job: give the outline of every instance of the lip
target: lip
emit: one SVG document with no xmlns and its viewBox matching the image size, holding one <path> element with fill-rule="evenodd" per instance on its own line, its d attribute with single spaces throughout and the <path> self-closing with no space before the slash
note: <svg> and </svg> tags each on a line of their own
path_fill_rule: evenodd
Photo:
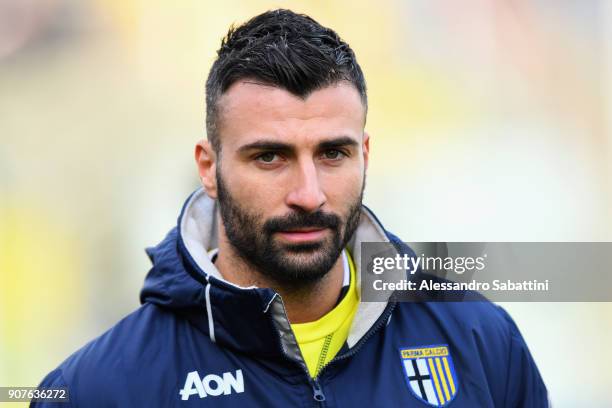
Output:
<svg viewBox="0 0 612 408">
<path fill-rule="evenodd" d="M 303 228 L 305 229 L 300 229 L 288 231 L 280 231 L 276 233 L 284 240 L 289 242 L 298 243 L 317 241 L 323 238 L 327 232 L 328 228 L 322 228 L 318 229 L 314 228 Z"/>
</svg>

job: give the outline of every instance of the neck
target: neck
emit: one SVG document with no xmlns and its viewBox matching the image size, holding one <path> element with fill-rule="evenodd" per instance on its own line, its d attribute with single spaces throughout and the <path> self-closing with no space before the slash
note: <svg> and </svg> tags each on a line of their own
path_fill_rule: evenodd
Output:
<svg viewBox="0 0 612 408">
<path fill-rule="evenodd" d="M 342 288 L 344 269 L 342 257 L 338 258 L 331 270 L 320 280 L 306 287 L 290 288 L 279 284 L 263 274 L 236 254 L 233 248 L 222 231 L 220 231 L 219 249 L 215 265 L 225 280 L 240 286 L 256 286 L 260 288 L 271 288 L 281 295 L 290 323 L 304 323 L 317 320 L 333 309 L 336 304 Z"/>
</svg>

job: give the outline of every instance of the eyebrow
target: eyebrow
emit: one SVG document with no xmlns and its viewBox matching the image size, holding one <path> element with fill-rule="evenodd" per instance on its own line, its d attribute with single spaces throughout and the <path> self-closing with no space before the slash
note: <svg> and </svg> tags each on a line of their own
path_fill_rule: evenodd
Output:
<svg viewBox="0 0 612 408">
<path fill-rule="evenodd" d="M 272 140 L 258 140 L 258 141 L 241 146 L 238 150 L 239 153 L 246 153 L 253 150 L 285 151 L 286 152 L 294 150 L 295 146 L 291 144 Z M 322 141 L 317 146 L 318 150 L 343 147 L 355 147 L 360 144 L 352 138 L 347 136 L 342 136 L 340 137 L 334 138 Z"/>
</svg>

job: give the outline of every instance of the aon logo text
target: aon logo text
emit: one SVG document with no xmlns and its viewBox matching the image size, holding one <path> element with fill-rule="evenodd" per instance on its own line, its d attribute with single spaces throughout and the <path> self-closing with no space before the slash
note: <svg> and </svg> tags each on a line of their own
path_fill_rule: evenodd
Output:
<svg viewBox="0 0 612 408">
<path fill-rule="evenodd" d="M 238 393 L 244 392 L 244 384 L 242 370 L 238 369 L 233 375 L 231 372 L 226 372 L 221 375 L 209 374 L 201 378 L 197 371 L 188 372 L 184 386 L 179 392 L 182 400 L 188 400 L 193 395 L 197 394 L 200 398 L 204 398 L 210 396 L 229 395 L 233 392 Z"/>
</svg>

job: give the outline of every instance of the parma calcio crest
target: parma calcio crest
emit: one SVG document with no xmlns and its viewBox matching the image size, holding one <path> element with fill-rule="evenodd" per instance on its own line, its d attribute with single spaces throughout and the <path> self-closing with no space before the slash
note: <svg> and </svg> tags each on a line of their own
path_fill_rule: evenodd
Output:
<svg viewBox="0 0 612 408">
<path fill-rule="evenodd" d="M 400 357 L 406 380 L 408 387 L 415 397 L 428 404 L 435 407 L 443 407 L 449 404 L 453 400 L 457 393 L 458 385 L 457 379 L 448 345 L 430 345 L 424 346 L 405 348 L 400 348 Z"/>
</svg>

